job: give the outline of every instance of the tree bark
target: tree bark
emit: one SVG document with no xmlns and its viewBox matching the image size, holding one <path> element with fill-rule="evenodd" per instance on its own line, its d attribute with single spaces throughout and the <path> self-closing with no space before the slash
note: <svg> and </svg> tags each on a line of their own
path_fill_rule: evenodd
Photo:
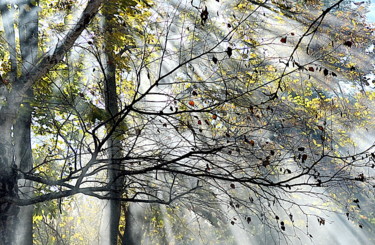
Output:
<svg viewBox="0 0 375 245">
<path fill-rule="evenodd" d="M 136 205 L 130 202 L 124 211 L 124 214 L 126 218 L 125 230 L 123 236 L 121 244 L 124 245 L 137 245 L 141 243 L 142 236 L 139 227 L 137 228 L 135 224 L 137 223 L 136 220 L 137 217 L 132 213 L 133 205 Z"/>
<path fill-rule="evenodd" d="M 108 168 L 108 179 L 111 191 L 110 192 L 111 199 L 109 202 L 110 213 L 109 222 L 109 238 L 111 245 L 117 245 L 119 233 L 119 222 L 121 214 L 121 201 L 117 200 L 122 196 L 123 177 L 120 177 L 120 172 L 122 168 L 120 160 L 116 160 L 122 157 L 120 136 L 115 129 L 115 131 L 107 141 L 108 151 L 108 157 L 110 161 Z M 108 37 L 112 31 L 111 21 L 112 15 L 105 11 L 104 18 L 105 46 L 104 54 L 105 66 L 104 93 L 106 110 L 112 119 L 107 127 L 108 131 L 115 127 L 118 119 L 117 115 L 119 111 L 117 98 L 116 83 L 116 66 L 113 49 Z"/>
<path fill-rule="evenodd" d="M 15 164 L 13 156 L 14 156 L 14 149 L 12 139 L 12 129 L 14 117 L 8 114 L 7 117 L 2 114 L 0 117 L 0 162 L 1 166 L 0 171 L 0 200 L 3 197 L 11 197 L 16 198 L 18 197 L 17 172 L 17 167 Z M 15 237 L 15 231 L 18 220 L 19 207 L 13 203 L 0 201 L 0 239 L 0 244 L 9 245 L 14 244 L 13 238 Z"/>
<path fill-rule="evenodd" d="M 33 4 L 31 0 L 28 0 L 19 6 L 19 23 L 18 27 L 19 31 L 20 47 L 22 61 L 21 65 L 22 69 L 22 74 L 27 74 L 33 65 L 37 61 L 38 45 L 38 13 L 37 6 Z M 27 172 L 31 170 L 33 166 L 31 142 L 31 114 L 33 109 L 30 104 L 33 97 L 33 92 L 31 87 L 27 92 L 24 100 L 18 114 L 14 127 L 15 162 L 18 168 L 23 172 Z M 22 207 L 21 206 L 19 216 L 20 218 L 17 227 L 15 240 L 17 245 L 33 245 L 33 234 L 32 236 L 33 226 L 32 220 L 33 214 L 33 205 L 28 206 Z M 32 185 L 31 181 L 23 180 L 18 180 L 19 190 L 19 196 L 23 199 L 31 198 L 33 196 L 32 189 Z"/>
<path fill-rule="evenodd" d="M 31 115 L 32 109 L 29 103 L 25 103 L 21 109 L 16 122 L 14 126 L 14 132 L 15 162 L 17 167 L 23 172 L 27 172 L 31 170 L 33 166 L 31 143 Z M 15 240 L 17 245 L 33 245 L 33 225 L 32 221 L 33 213 L 33 205 L 28 205 L 30 206 L 20 207 L 19 220 L 19 224 L 17 225 L 16 234 Z M 31 181 L 22 179 L 18 180 L 19 192 L 19 197 L 23 199 L 27 199 L 33 197 L 32 186 Z"/>
</svg>

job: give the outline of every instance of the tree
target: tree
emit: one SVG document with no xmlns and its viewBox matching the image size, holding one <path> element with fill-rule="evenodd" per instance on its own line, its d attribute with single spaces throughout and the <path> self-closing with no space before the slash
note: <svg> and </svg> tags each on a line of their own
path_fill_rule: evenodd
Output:
<svg viewBox="0 0 375 245">
<path fill-rule="evenodd" d="M 19 212 L 19 205 L 11 200 L 19 197 L 18 188 L 18 172 L 23 173 L 30 171 L 31 167 L 30 142 L 30 123 L 31 109 L 28 100 L 32 98 L 32 87 L 41 77 L 45 76 L 49 69 L 61 61 L 65 52 L 71 48 L 77 38 L 95 15 L 102 1 L 90 1 L 81 18 L 74 28 L 68 33 L 63 41 L 57 45 L 53 54 L 47 54 L 37 62 L 38 36 L 38 11 L 34 1 L 23 1 L 17 2 L 19 11 L 18 23 L 19 37 L 19 43 L 21 51 L 21 59 L 19 60 L 16 53 L 15 29 L 15 23 L 13 14 L 14 7 L 12 2 L 3 1 L 1 8 L 1 13 L 3 18 L 4 28 L 6 34 L 5 39 L 9 46 L 10 62 L 10 71 L 2 79 L 3 87 L 1 95 L 5 101 L 1 108 L 1 121 L 0 130 L 2 131 L 0 148 L 1 150 L 1 194 L 2 198 L 1 209 L 1 239 L 4 244 L 12 244 L 15 237 L 15 232 L 18 221 L 17 216 Z M 29 229 L 26 241 L 29 242 L 31 233 Z M 25 186 L 27 189 L 29 185 L 27 180 Z M 30 198 L 28 193 L 26 199 Z M 36 61 L 38 65 L 33 65 Z"/>
<path fill-rule="evenodd" d="M 60 209 L 62 200 L 79 193 L 111 201 L 111 244 L 116 244 L 121 209 L 129 215 L 129 203 L 149 203 L 184 207 L 217 226 L 224 223 L 245 227 L 254 222 L 270 228 L 269 236 L 287 241 L 292 229 L 301 229 L 294 221 L 315 215 L 321 225 L 325 225 L 325 218 L 315 213 L 306 213 L 310 204 L 294 199 L 313 195 L 317 209 L 324 209 L 326 199 L 343 205 L 342 212 L 355 216 L 356 207 L 346 208 L 341 191 L 372 187 L 370 173 L 373 159 L 372 148 L 359 152 L 345 150 L 353 141 L 343 129 L 367 123 L 373 118 L 368 108 L 372 93 L 364 88 L 364 81 L 358 80 L 362 93 L 344 94 L 337 79 L 354 80 L 362 76 L 365 66 L 353 63 L 357 56 L 350 50 L 360 50 L 370 39 L 365 27 L 354 18 L 351 24 L 355 31 L 349 32 L 344 28 L 340 40 L 331 33 L 333 12 L 342 1 L 333 2 L 321 12 L 305 11 L 298 15 L 302 7 L 291 8 L 278 2 L 241 1 L 220 3 L 219 7 L 187 1 L 172 3 L 137 1 L 116 1 L 116 5 L 107 3 L 101 11 L 103 17 L 94 18 L 104 1 L 89 1 L 79 20 L 51 50 L 37 58 L 35 52 L 38 48 L 36 24 L 28 26 L 30 37 L 19 35 L 20 46 L 31 39 L 19 56 L 15 51 L 14 24 L 4 25 L 11 69 L 1 76 L 4 84 L 1 129 L 2 169 L 1 175 L 2 240 L 10 245 L 19 207 L 59 200 Z M 31 145 L 17 143 L 30 136 L 30 126 L 34 127 L 34 139 L 40 143 L 34 147 L 34 164 L 29 154 L 24 166 L 16 160 L 30 152 Z M 18 185 L 23 185 L 20 180 L 27 180 L 35 195 L 19 195 Z M 296 30 L 269 29 L 279 22 L 297 25 Z M 13 5 L 2 5 L 2 16 L 15 9 Z M 38 8 L 30 1 L 18 9 Z M 307 228 L 296 235 L 312 235 Z M 358 206 L 361 198 L 349 197 Z M 129 229 L 128 215 L 122 222 Z M 121 234 L 126 245 L 130 236 Z M 63 1 L 64 6 L 75 6 L 69 1 Z M 16 68 L 19 61 L 25 69 Z M 322 188 L 332 191 L 326 195 Z M 34 23 L 39 19 L 34 13 Z M 20 145 L 26 149 L 16 150 Z"/>
</svg>

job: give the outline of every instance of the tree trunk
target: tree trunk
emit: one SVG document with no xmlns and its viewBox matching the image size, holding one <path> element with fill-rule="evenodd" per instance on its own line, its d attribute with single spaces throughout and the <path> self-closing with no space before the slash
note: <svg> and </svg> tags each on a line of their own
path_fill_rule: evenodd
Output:
<svg viewBox="0 0 375 245">
<path fill-rule="evenodd" d="M 112 199 L 110 201 L 110 245 L 117 245 L 118 231 L 119 223 L 121 212 L 121 201 L 117 200 L 122 196 L 122 178 L 120 178 L 118 173 L 121 169 L 121 162 L 117 159 L 122 157 L 121 150 L 121 143 L 116 132 L 108 139 L 107 146 L 108 144 L 108 154 L 110 161 L 108 174 L 109 180 L 108 180 L 111 185 L 111 191 L 110 195 Z M 110 62 L 107 62 L 107 69 L 105 86 L 106 102 L 106 109 L 110 116 L 116 115 L 118 113 L 117 98 L 116 88 L 115 73 L 115 65 Z M 112 124 L 110 125 L 114 125 L 115 121 L 114 119 Z M 108 59 L 112 56 L 108 55 Z"/>
<path fill-rule="evenodd" d="M 14 116 L 16 114 L 6 113 L 1 113 L 0 118 L 0 191 L 0 244 L 9 245 L 14 245 L 15 232 L 18 220 L 19 207 L 13 203 L 9 202 L 9 198 L 13 198 L 18 197 L 17 172 L 17 167 L 14 161 L 14 149 L 12 139 L 12 132 Z M 5 110 L 8 112 L 12 110 Z"/>
<path fill-rule="evenodd" d="M 126 219 L 125 228 L 121 243 L 123 245 L 136 245 L 141 244 L 142 234 L 141 235 L 141 230 L 139 226 L 141 224 L 135 225 L 137 224 L 136 219 L 139 218 L 143 218 L 141 217 L 137 217 L 132 211 L 135 204 L 131 203 L 129 203 L 129 205 L 125 208 L 124 213 Z"/>
<path fill-rule="evenodd" d="M 15 158 L 15 162 L 18 168 L 23 172 L 27 172 L 31 170 L 33 166 L 31 144 L 31 113 L 32 109 L 29 103 L 25 103 L 21 109 L 15 125 L 14 126 Z M 19 215 L 20 219 L 16 231 L 16 244 L 21 245 L 33 245 L 33 234 L 32 236 L 33 226 L 32 220 L 33 214 L 33 206 L 31 205 L 29 206 L 21 207 Z M 18 179 L 19 197 L 23 199 L 31 198 L 33 195 L 31 182 L 23 179 L 19 180 Z"/>
<path fill-rule="evenodd" d="M 36 5 L 32 4 L 32 0 L 28 0 L 23 4 L 19 4 L 19 32 L 20 46 L 22 61 L 22 74 L 27 74 L 37 60 L 38 48 L 38 10 Z M 21 107 L 14 127 L 15 161 L 18 168 L 23 172 L 27 172 L 31 170 L 33 166 L 31 143 L 31 118 L 32 108 L 29 103 L 33 97 L 33 92 L 31 87 L 26 93 L 26 97 Z M 26 207 L 21 207 L 19 215 L 20 219 L 16 231 L 17 236 L 15 240 L 17 245 L 33 245 L 33 234 L 32 236 L 33 226 L 32 220 L 33 214 L 33 206 L 24 206 Z M 24 180 L 19 180 L 19 197 L 25 199 L 32 197 L 32 185 L 30 181 Z"/>
<path fill-rule="evenodd" d="M 121 214 L 121 201 L 119 199 L 122 195 L 123 178 L 118 175 L 122 168 L 120 160 L 115 160 L 122 157 L 120 136 L 115 129 L 107 143 L 108 147 L 108 157 L 110 161 L 108 168 L 108 172 L 109 182 L 111 186 L 110 197 L 111 197 L 110 204 L 109 231 L 110 245 L 117 245 L 119 233 L 119 222 Z M 112 31 L 111 22 L 112 15 L 106 12 L 104 16 L 105 47 L 104 57 L 105 62 L 104 81 L 104 93 L 106 110 L 112 119 L 107 127 L 109 132 L 116 124 L 118 119 L 117 115 L 119 111 L 117 98 L 116 83 L 116 67 L 113 49 L 108 37 Z"/>
<path fill-rule="evenodd" d="M 31 140 L 31 108 L 29 103 L 24 103 L 22 108 L 19 112 L 17 107 L 7 108 L 8 112 L 11 116 L 7 123 L 2 125 L 8 129 L 2 129 L 10 133 L 9 141 L 12 143 L 8 146 L 10 151 L 7 157 L 12 163 L 11 176 L 6 177 L 2 174 L 3 180 L 3 187 L 8 191 L 1 194 L 10 197 L 14 197 L 27 198 L 31 196 L 31 186 L 30 181 L 20 180 L 16 177 L 18 174 L 17 169 L 26 172 L 32 169 Z M 38 43 L 38 15 L 37 6 L 32 4 L 30 0 L 28 0 L 18 5 L 18 26 L 20 45 L 22 74 L 26 74 L 37 59 Z M 32 224 L 33 206 L 19 207 L 15 207 L 7 211 L 2 209 L 2 212 L 8 212 L 8 217 L 3 219 L 3 225 L 8 227 L 4 230 L 11 229 L 11 232 L 7 232 L 3 235 L 5 244 L 32 245 Z M 22 85 L 22 81 L 17 79 L 17 71 L 19 66 L 16 53 L 15 28 L 15 8 L 5 2 L 1 6 L 1 14 L 3 18 L 4 28 L 8 45 L 8 49 L 10 53 L 11 69 L 6 78 L 12 85 L 13 90 Z M 2 95 L 7 94 L 9 88 L 3 85 Z M 28 90 L 26 101 L 32 98 L 32 91 Z M 9 115 L 1 114 L 9 118 Z M 5 187 L 7 184 L 12 186 Z M 18 191 L 20 193 L 13 193 Z"/>
</svg>

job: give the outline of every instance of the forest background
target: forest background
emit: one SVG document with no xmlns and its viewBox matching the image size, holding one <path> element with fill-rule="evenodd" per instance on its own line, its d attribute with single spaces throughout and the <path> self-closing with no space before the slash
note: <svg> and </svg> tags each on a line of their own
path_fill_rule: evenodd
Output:
<svg viewBox="0 0 375 245">
<path fill-rule="evenodd" d="M 323 1 L 251 0 L 178 0 L 174 1 L 128 0 L 5 0 L 0 3 L 1 24 L 0 45 L 0 244 L 309 244 L 373 244 L 374 214 L 374 105 L 375 91 L 373 27 L 371 17 L 374 6 L 371 1 L 327 0 Z"/>
</svg>

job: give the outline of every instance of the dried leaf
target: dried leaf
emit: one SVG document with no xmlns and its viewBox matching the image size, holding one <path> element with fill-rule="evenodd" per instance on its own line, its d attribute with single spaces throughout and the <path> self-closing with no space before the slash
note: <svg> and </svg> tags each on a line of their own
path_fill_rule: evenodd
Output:
<svg viewBox="0 0 375 245">
<path fill-rule="evenodd" d="M 231 47 L 228 47 L 226 51 L 227 54 L 230 58 L 232 56 L 233 50 Z"/>
<path fill-rule="evenodd" d="M 325 225 L 325 219 L 321 218 L 318 218 L 319 225 Z"/>
<path fill-rule="evenodd" d="M 346 41 L 345 40 L 344 45 L 350 47 L 348 48 L 352 47 L 353 43 L 352 41 Z"/>
<path fill-rule="evenodd" d="M 248 224 L 251 222 L 251 217 L 247 217 L 246 220 Z"/>
<path fill-rule="evenodd" d="M 304 163 L 306 161 L 307 157 L 306 153 L 305 155 L 304 153 L 302 156 L 302 163 Z"/>
<path fill-rule="evenodd" d="M 263 160 L 262 163 L 263 166 L 266 167 L 270 165 L 270 161 L 267 159 L 265 160 Z"/>
<path fill-rule="evenodd" d="M 201 23 L 203 26 L 206 22 L 208 18 L 209 13 L 208 12 L 207 6 L 205 6 L 205 8 L 201 13 Z"/>
</svg>

